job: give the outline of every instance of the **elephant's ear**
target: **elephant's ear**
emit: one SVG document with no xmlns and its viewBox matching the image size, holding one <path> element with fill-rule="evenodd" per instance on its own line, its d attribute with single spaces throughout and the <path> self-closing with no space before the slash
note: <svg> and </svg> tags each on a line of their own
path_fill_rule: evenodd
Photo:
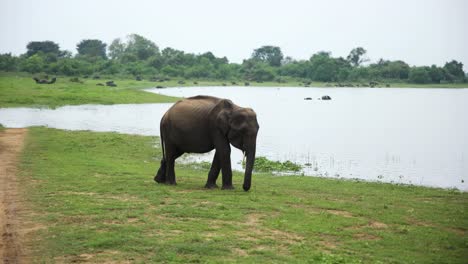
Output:
<svg viewBox="0 0 468 264">
<path fill-rule="evenodd" d="M 225 99 L 223 99 L 218 103 L 214 109 L 218 114 L 217 113 L 216 124 L 217 126 L 221 131 L 223 135 L 227 135 L 229 128 L 230 119 L 233 107 L 233 105 L 232 101 Z"/>
</svg>

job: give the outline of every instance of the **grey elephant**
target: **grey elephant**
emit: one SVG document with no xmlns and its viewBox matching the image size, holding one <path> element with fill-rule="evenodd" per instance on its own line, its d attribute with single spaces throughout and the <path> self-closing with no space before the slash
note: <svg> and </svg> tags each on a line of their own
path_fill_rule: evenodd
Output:
<svg viewBox="0 0 468 264">
<path fill-rule="evenodd" d="M 231 149 L 230 144 L 244 152 L 246 156 L 246 163 L 243 188 L 247 192 L 251 186 L 252 171 L 254 166 L 256 150 L 256 140 L 259 127 L 256 114 L 251 108 L 244 108 L 236 105 L 230 100 L 208 96 L 195 96 L 178 101 L 165 113 L 160 122 L 160 133 L 163 156 L 160 167 L 154 179 L 157 183 L 176 184 L 174 168 L 175 159 L 186 153 L 205 153 L 215 149 L 215 153 L 206 184 L 206 188 L 217 188 L 216 180 L 222 170 L 222 189 L 233 189 L 232 180 L 232 173 L 230 157 Z"/>
</svg>

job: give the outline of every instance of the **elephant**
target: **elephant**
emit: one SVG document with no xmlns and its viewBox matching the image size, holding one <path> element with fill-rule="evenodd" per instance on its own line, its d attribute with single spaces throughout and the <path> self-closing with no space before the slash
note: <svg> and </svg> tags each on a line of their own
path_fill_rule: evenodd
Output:
<svg viewBox="0 0 468 264">
<path fill-rule="evenodd" d="M 160 123 L 160 136 L 163 156 L 161 160 L 160 166 L 154 179 L 157 183 L 176 184 L 174 165 L 176 159 L 185 153 L 205 153 L 215 149 L 215 153 L 205 186 L 209 189 L 218 187 L 216 182 L 221 170 L 222 172 L 222 189 L 233 189 L 231 164 L 230 157 L 231 149 L 230 144 L 239 149 L 246 155 L 246 165 L 243 186 L 244 191 L 248 191 L 250 187 L 256 152 L 256 140 L 259 127 L 254 109 L 237 106 L 231 100 L 208 96 L 200 95 L 193 97 L 186 98 L 175 103 L 163 116 Z"/>
</svg>

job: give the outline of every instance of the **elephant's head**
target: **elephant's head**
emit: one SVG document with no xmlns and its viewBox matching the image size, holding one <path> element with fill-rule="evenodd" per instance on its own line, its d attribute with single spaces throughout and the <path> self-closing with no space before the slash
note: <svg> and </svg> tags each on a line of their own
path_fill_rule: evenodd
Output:
<svg viewBox="0 0 468 264">
<path fill-rule="evenodd" d="M 219 113 L 217 118 L 218 126 L 226 137 L 230 144 L 244 152 L 246 156 L 246 164 L 243 188 L 246 192 L 251 188 L 251 176 L 254 165 L 256 152 L 256 141 L 259 128 L 255 112 L 249 108 L 245 108 L 235 105 L 229 100 L 223 100 L 222 105 L 222 109 Z"/>
</svg>

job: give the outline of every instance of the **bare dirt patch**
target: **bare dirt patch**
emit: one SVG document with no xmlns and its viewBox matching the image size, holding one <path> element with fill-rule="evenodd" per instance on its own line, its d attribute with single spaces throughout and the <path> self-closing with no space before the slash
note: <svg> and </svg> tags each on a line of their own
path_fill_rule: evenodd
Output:
<svg viewBox="0 0 468 264">
<path fill-rule="evenodd" d="M 375 229 L 383 229 L 388 227 L 388 225 L 384 223 L 376 221 L 370 221 L 369 225 L 368 226 Z"/>
<path fill-rule="evenodd" d="M 331 251 L 339 247 L 340 245 L 340 244 L 337 237 L 333 235 L 325 234 L 321 234 L 319 235 L 320 241 L 318 241 L 318 245 L 326 252 L 331 253 Z"/>
<path fill-rule="evenodd" d="M 340 216 L 348 218 L 350 218 L 354 217 L 353 214 L 347 211 L 339 210 L 329 209 L 325 211 L 331 214 Z"/>
<path fill-rule="evenodd" d="M 25 238 L 28 233 L 38 229 L 37 228 L 23 222 L 20 218 L 26 213 L 24 203 L 19 191 L 19 183 L 17 177 L 17 168 L 18 158 L 23 146 L 24 140 L 27 133 L 27 129 L 6 129 L 0 133 L 0 232 L 1 236 L 0 245 L 0 257 L 4 263 L 28 263 L 31 259 L 26 250 L 26 243 Z"/>
</svg>

